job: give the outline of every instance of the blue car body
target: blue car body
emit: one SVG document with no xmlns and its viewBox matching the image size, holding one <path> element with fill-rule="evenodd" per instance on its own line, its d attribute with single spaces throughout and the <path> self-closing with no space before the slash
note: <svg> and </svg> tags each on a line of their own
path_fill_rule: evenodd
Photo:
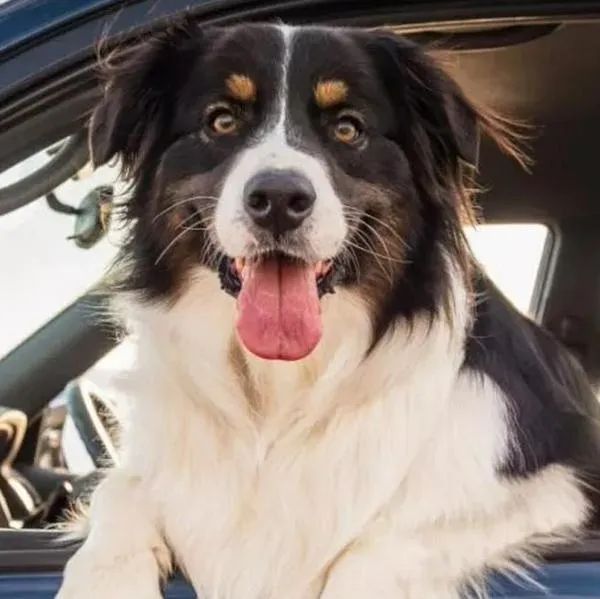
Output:
<svg viewBox="0 0 600 599">
<path fill-rule="evenodd" d="M 0 6 L 0 53 L 24 43 L 32 43 L 46 32 L 65 25 L 80 17 L 86 17 L 103 10 L 109 9 L 113 5 L 119 4 L 119 0 L 10 0 Z"/>
<path fill-rule="evenodd" d="M 88 53 L 107 32 L 115 36 L 142 28 L 154 21 L 171 16 L 193 5 L 209 4 L 211 0 L 191 2 L 187 0 L 9 0 L 4 4 L 0 4 L 0 101 L 17 93 L 33 82 L 60 72 L 65 65 L 71 64 Z"/>
<path fill-rule="evenodd" d="M 530 582 L 512 582 L 504 580 L 492 580 L 489 585 L 491 597 L 495 599 L 588 599 L 600 597 L 600 564 L 593 563 L 555 564 L 547 566 L 532 574 L 537 584 Z M 0 575 L 0 597 L 14 599 L 53 599 L 60 585 L 60 573 L 31 573 L 29 574 Z M 165 595 L 165 599 L 195 599 L 196 595 L 183 580 L 175 580 L 167 587 Z"/>
<path fill-rule="evenodd" d="M 112 36 L 143 27 L 157 19 L 167 17 L 193 5 L 214 4 L 214 0 L 128 0 L 10 0 L 0 5 L 0 103 L 33 83 L 58 72 L 66 63 L 71 63 L 93 47 L 109 22 Z M 546 599 L 567 599 L 600 598 L 600 562 L 562 563 L 552 562 L 531 573 L 531 577 L 539 582 L 539 586 L 529 583 L 496 579 L 490 580 L 490 590 L 494 597 L 509 599 L 533 598 Z M 0 569 L 0 596 L 12 599 L 49 599 L 55 596 L 61 577 L 60 571 L 35 571 L 27 562 L 11 570 Z M 196 596 L 183 580 L 174 580 L 165 591 L 169 599 L 191 599 Z M 247 3 L 242 0 L 235 3 L 229 1 L 228 6 L 238 8 Z"/>
</svg>

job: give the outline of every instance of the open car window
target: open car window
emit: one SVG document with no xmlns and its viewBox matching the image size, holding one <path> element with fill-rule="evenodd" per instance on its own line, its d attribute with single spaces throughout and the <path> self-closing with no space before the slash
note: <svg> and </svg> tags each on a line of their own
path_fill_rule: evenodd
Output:
<svg viewBox="0 0 600 599">
<path fill-rule="evenodd" d="M 0 359 L 98 283 L 116 255 L 122 232 L 107 219 L 109 229 L 106 235 L 85 249 L 74 239 L 79 233 L 77 212 L 88 195 L 110 188 L 115 194 L 124 193 L 117 177 L 116 167 L 103 167 L 93 172 L 88 166 L 57 187 L 50 198 L 44 197 L 0 217 Z M 4 188 L 22 179 L 46 163 L 49 149 L 38 153 L 0 174 L 0 187 Z"/>
<path fill-rule="evenodd" d="M 469 242 L 476 257 L 499 288 L 522 313 L 534 316 L 535 293 L 538 283 L 539 277 L 544 277 L 547 273 L 543 272 L 544 255 L 551 233 L 547 226 L 535 223 L 524 224 L 484 224 L 466 231 Z"/>
</svg>

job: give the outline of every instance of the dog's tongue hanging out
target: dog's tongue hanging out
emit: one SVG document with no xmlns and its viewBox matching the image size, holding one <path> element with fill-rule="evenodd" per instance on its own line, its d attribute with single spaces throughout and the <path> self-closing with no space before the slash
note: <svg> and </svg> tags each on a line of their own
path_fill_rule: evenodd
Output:
<svg viewBox="0 0 600 599">
<path fill-rule="evenodd" d="M 315 267 L 307 263 L 272 258 L 258 262 L 246 262 L 241 273 L 242 286 L 238 299 L 238 310 L 237 331 L 245 347 L 254 354 L 264 359 L 277 360 L 299 360 L 309 355 L 319 342 L 322 332 L 322 325 Z"/>
</svg>

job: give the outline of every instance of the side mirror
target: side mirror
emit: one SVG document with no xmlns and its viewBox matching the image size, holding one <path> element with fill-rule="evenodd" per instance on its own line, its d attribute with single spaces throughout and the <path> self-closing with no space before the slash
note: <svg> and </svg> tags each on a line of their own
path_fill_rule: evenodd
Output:
<svg viewBox="0 0 600 599">
<path fill-rule="evenodd" d="M 91 173 L 87 140 L 87 132 L 83 130 L 39 151 L 16 163 L 0 173 L 0 216 L 18 209 L 30 203 L 45 199 L 48 207 L 53 211 L 74 219 L 74 232 L 70 237 L 79 248 L 90 249 L 106 235 L 112 215 L 114 188 L 109 185 L 101 185 L 92 190 L 76 205 L 64 203 L 58 198 L 55 192 L 57 188 L 70 179 L 78 180 Z"/>
</svg>

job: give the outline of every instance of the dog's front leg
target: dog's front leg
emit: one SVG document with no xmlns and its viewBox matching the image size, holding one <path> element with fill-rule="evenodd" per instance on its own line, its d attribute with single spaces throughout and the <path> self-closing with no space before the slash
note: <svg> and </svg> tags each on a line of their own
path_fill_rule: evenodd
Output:
<svg viewBox="0 0 600 599">
<path fill-rule="evenodd" d="M 90 507 L 88 534 L 82 546 L 67 564 L 62 586 L 56 599 L 157 599 L 161 598 L 160 581 L 170 570 L 170 554 L 161 534 L 157 515 L 153 510 L 151 498 L 146 495 L 139 478 L 120 470 L 115 470 L 99 485 L 93 495 Z"/>
</svg>

